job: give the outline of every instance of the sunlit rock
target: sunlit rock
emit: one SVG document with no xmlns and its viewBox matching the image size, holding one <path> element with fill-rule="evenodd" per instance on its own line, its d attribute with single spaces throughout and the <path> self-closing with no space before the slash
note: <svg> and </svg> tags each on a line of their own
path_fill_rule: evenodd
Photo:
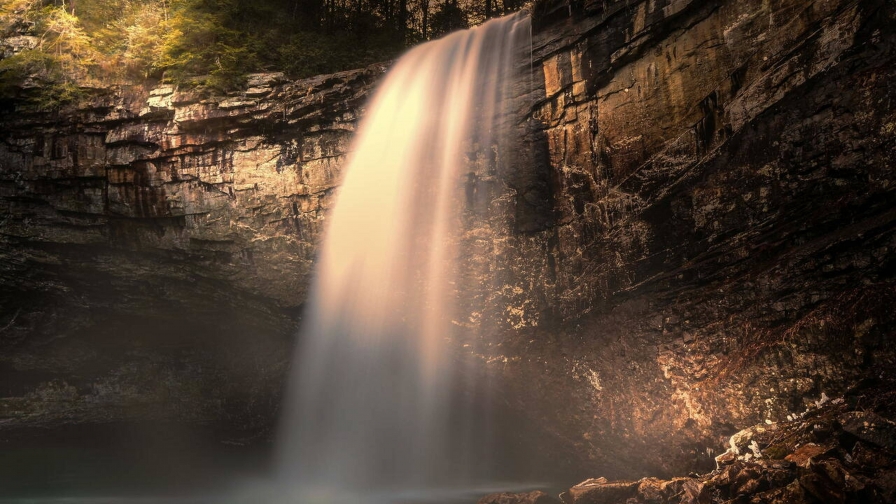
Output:
<svg viewBox="0 0 896 504">
<path fill-rule="evenodd" d="M 823 399 L 845 397 L 894 380 L 896 214 L 893 207 L 896 113 L 892 96 L 894 12 L 888 1 L 612 1 L 537 3 L 529 77 L 515 88 L 523 106 L 513 171 L 469 179 L 471 216 L 488 204 L 504 211 L 499 223 L 480 219 L 467 238 L 475 247 L 466 281 L 476 285 L 484 268 L 502 277 L 470 299 L 487 307 L 456 320 L 459 325 L 501 324 L 492 347 L 462 347 L 477 370 L 501 383 L 504 403 L 538 427 L 545 468 L 581 480 L 598 474 L 628 479 L 712 471 L 732 435 L 749 426 L 803 421 Z M 319 238 L 341 176 L 344 156 L 371 84 L 382 75 L 384 66 L 292 82 L 259 76 L 245 92 L 214 98 L 186 88 L 129 89 L 98 95 L 83 107 L 47 113 L 23 107 L 3 112 L 0 140 L 0 340 L 7 395 L 3 426 L 87 421 L 148 415 L 220 421 L 270 430 Z M 854 461 L 888 460 L 865 421 L 855 424 Z M 726 460 L 722 468 L 763 463 L 790 455 L 756 437 L 761 459 Z M 795 481 L 767 491 L 782 503 L 818 499 Z M 71 401 L 46 402 L 40 393 L 58 378 L 77 390 Z M 876 496 L 896 500 L 894 476 L 882 469 Z M 804 441 L 831 448 L 833 422 Z"/>
</svg>

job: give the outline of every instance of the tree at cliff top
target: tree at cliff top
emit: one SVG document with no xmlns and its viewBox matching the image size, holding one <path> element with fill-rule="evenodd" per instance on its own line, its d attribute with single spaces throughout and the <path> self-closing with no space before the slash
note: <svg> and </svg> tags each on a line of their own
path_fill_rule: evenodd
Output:
<svg viewBox="0 0 896 504">
<path fill-rule="evenodd" d="M 136 82 L 149 78 L 179 83 L 193 83 L 218 88 L 236 87 L 248 71 L 282 70 L 295 77 L 348 69 L 391 58 L 405 46 L 398 32 L 364 11 L 348 11 L 349 5 L 340 5 L 341 18 L 337 19 L 332 6 L 326 19 L 314 0 L 150 0 L 80 0 L 74 1 L 2 0 L 0 6 L 0 85 L 4 97 L 18 96 L 23 88 L 39 96 L 46 106 L 72 98 L 77 88 Z"/>
<path fill-rule="evenodd" d="M 377 0 L 0 0 L 0 97 L 19 97 L 23 88 L 48 108 L 76 97 L 82 88 L 141 81 L 148 78 L 203 85 L 219 89 L 237 87 L 249 71 L 280 70 L 295 78 L 343 70 L 393 58 L 407 46 L 520 8 L 517 0 Z"/>
</svg>

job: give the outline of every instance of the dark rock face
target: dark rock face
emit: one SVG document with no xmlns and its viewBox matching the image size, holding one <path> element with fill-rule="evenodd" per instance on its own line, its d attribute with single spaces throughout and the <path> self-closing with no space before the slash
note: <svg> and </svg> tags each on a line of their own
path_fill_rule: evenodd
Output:
<svg viewBox="0 0 896 504">
<path fill-rule="evenodd" d="M 894 10 L 886 2 L 678 2 L 575 2 L 553 13 L 548 3 L 533 49 L 543 73 L 544 96 L 529 116 L 548 144 L 553 225 L 508 236 L 495 255 L 506 254 L 507 292 L 521 293 L 501 300 L 508 309 L 501 341 L 486 352 L 523 410 L 534 413 L 569 453 L 586 454 L 588 461 L 569 461 L 583 476 L 634 477 L 710 469 L 726 438 L 742 426 L 786 420 L 810 405 L 875 380 L 893 380 L 896 222 L 893 193 L 896 140 L 894 133 Z"/>
<path fill-rule="evenodd" d="M 485 330 L 467 354 L 484 372 L 499 377 L 506 402 L 540 426 L 554 448 L 544 458 L 573 478 L 665 476 L 712 469 L 732 434 L 746 426 L 782 422 L 831 397 L 893 380 L 896 285 L 896 174 L 896 11 L 886 0 L 618 1 L 537 4 L 531 78 L 517 85 L 519 143 L 502 147 L 512 170 L 472 176 L 465 282 L 479 287 L 469 305 L 485 307 L 460 324 Z M 92 107 L 59 114 L 7 113 L 0 129 L 1 370 L 13 384 L 0 411 L 8 424 L 100 420 L 155 411 L 195 421 L 223 417 L 241 425 L 270 425 L 314 250 L 358 111 L 380 68 L 296 82 L 259 76 L 245 93 L 211 101 L 172 89 L 103 95 Z M 702 483 L 673 482 L 650 490 L 701 499 Z M 503 218 L 484 220 L 475 205 L 499 205 Z M 619 483 L 618 492 L 641 491 Z"/>
<path fill-rule="evenodd" d="M 565 504 L 610 504 L 624 502 L 628 504 L 680 504 L 744 503 L 795 504 L 823 502 L 858 503 L 891 503 L 894 496 L 893 470 L 896 462 L 886 440 L 871 441 L 854 437 L 850 432 L 856 424 L 867 430 L 888 431 L 893 425 L 891 421 L 866 409 L 881 409 L 892 415 L 892 405 L 884 403 L 892 400 L 893 391 L 880 389 L 868 394 L 839 399 L 803 414 L 799 420 L 767 425 L 758 425 L 731 436 L 729 451 L 716 458 L 718 467 L 708 474 L 662 480 L 655 478 L 643 478 L 637 481 L 609 481 L 605 478 L 590 479 L 572 487 L 559 495 Z M 527 494 L 500 494 L 501 500 L 483 500 L 487 502 L 529 502 Z"/>
<path fill-rule="evenodd" d="M 276 396 L 290 357 L 298 307 L 303 301 L 317 238 L 339 176 L 339 167 L 368 91 L 384 70 L 380 66 L 290 83 L 277 74 L 254 75 L 243 94 L 210 99 L 165 85 L 149 91 L 133 89 L 105 91 L 84 108 L 47 113 L 20 108 L 3 116 L 0 138 L 0 280 L 2 284 L 0 325 L 0 369 L 9 388 L 0 393 L 6 425 L 110 420 L 157 415 L 197 421 L 222 420 L 244 426 L 270 425 L 279 400 Z"/>
</svg>

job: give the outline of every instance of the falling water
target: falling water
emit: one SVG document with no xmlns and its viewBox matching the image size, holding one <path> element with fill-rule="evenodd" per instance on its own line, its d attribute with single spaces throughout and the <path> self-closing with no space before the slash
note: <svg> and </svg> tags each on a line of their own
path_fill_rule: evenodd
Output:
<svg viewBox="0 0 896 504">
<path fill-rule="evenodd" d="M 463 295 L 455 279 L 459 229 L 467 199 L 471 157 L 495 157 L 500 109 L 521 43 L 529 36 L 528 18 L 514 14 L 415 48 L 397 62 L 378 89 L 360 127 L 334 209 L 329 216 L 296 358 L 279 444 L 278 476 L 301 495 L 300 502 L 348 502 L 347 494 L 364 494 L 366 503 L 377 492 L 418 488 L 461 478 L 470 439 L 459 439 L 451 420 L 465 417 L 452 397 L 458 375 L 452 350 L 446 343 L 453 335 L 457 296 Z"/>
</svg>

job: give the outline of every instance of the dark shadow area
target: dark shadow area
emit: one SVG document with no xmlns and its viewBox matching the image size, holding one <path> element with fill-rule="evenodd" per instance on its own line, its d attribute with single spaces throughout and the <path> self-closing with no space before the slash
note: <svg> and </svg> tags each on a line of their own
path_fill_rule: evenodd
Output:
<svg viewBox="0 0 896 504">
<path fill-rule="evenodd" d="M 236 481 L 261 477 L 269 464 L 270 446 L 261 444 L 243 445 L 227 440 L 226 433 L 203 427 L 169 423 L 151 423 L 147 422 L 86 425 L 61 427 L 50 430 L 36 429 L 22 429 L 0 434 L 0 494 L 5 499 L 25 498 L 46 499 L 62 498 L 151 497 L 179 497 L 221 495 Z"/>
</svg>

